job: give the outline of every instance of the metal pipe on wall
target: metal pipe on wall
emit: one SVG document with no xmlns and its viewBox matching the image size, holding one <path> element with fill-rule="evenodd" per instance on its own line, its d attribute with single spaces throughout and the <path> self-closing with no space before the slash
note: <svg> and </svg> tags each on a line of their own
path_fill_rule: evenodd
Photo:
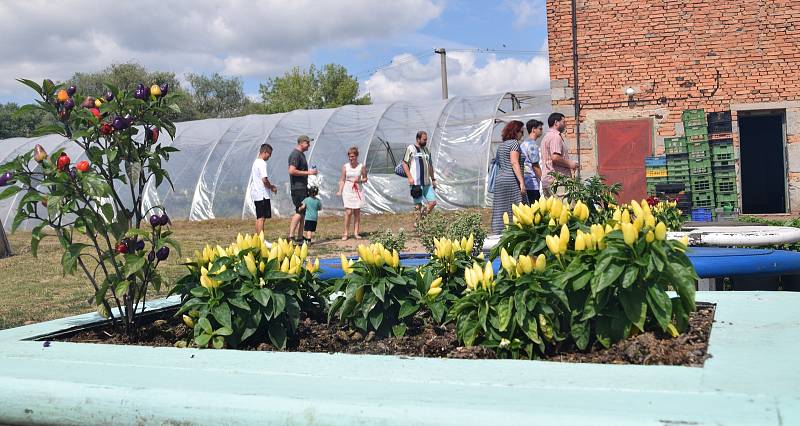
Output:
<svg viewBox="0 0 800 426">
<path fill-rule="evenodd" d="M 572 25 L 572 37 L 573 59 L 573 85 L 574 91 L 573 95 L 574 99 L 574 107 L 576 138 L 577 161 L 580 165 L 581 160 L 580 118 L 579 87 L 578 75 L 578 61 L 577 26 L 577 9 L 576 0 L 572 0 L 571 3 Z M 581 169 L 579 165 L 577 172 L 577 177 L 580 178 L 581 174 Z"/>
</svg>

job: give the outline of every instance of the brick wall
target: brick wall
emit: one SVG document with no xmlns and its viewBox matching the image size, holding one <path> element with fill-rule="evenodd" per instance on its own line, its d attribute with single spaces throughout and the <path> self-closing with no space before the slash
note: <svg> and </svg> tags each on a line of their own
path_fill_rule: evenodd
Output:
<svg viewBox="0 0 800 426">
<path fill-rule="evenodd" d="M 582 105 L 581 122 L 581 156 L 585 175 L 596 172 L 595 120 L 649 117 L 654 118 L 656 154 L 663 153 L 663 137 L 683 134 L 680 114 L 683 109 L 703 108 L 708 111 L 734 110 L 738 110 L 781 109 L 786 111 L 789 196 L 792 211 L 800 211 L 800 0 L 749 0 L 742 2 L 699 0 L 578 0 L 579 99 Z M 554 109 L 574 119 L 571 10 L 571 0 L 546 0 L 547 8 L 551 88 Z M 637 103 L 629 104 L 625 89 L 634 88 Z M 568 126 L 568 137 L 574 150 L 574 120 Z M 709 98 L 716 82 L 716 71 L 720 74 L 718 90 Z M 660 98 L 688 98 L 692 99 L 656 102 Z M 591 105 L 610 102 L 621 102 L 614 105 Z M 738 135 L 734 127 L 735 144 L 738 148 Z"/>
</svg>

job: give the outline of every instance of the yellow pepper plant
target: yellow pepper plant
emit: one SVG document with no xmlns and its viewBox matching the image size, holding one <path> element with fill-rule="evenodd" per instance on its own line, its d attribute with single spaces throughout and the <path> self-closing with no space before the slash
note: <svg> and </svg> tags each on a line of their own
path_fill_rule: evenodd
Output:
<svg viewBox="0 0 800 426">
<path fill-rule="evenodd" d="M 395 250 L 388 250 L 380 243 L 358 246 L 359 259 L 354 260 L 341 256 L 342 268 L 344 272 L 343 278 L 335 280 L 329 291 L 338 296 L 332 301 L 328 315 L 330 321 L 336 315 L 342 324 L 347 324 L 365 332 L 373 331 L 380 336 L 394 335 L 401 336 L 405 334 L 409 320 L 421 307 L 435 303 L 442 293 L 442 280 L 413 268 L 407 268 L 400 265 L 399 253 Z"/>
<path fill-rule="evenodd" d="M 695 310 L 695 282 L 698 278 L 685 252 L 687 241 L 666 241 L 667 226 L 656 219 L 646 202 L 635 202 L 604 214 L 611 218 L 603 223 L 587 225 L 585 207 L 579 202 L 571 209 L 556 199 L 543 199 L 531 206 L 514 206 L 514 217 L 510 220 L 493 255 L 500 258 L 501 270 L 495 278 L 490 268 L 475 264 L 464 273 L 466 295 L 454 303 L 449 317 L 456 321 L 457 336 L 467 346 L 479 344 L 495 348 L 500 356 L 534 357 L 573 346 L 583 351 L 597 344 L 607 347 L 634 334 L 655 329 L 674 337 L 688 329 L 689 314 Z M 668 290 L 674 290 L 677 295 L 670 298 Z"/>
<path fill-rule="evenodd" d="M 202 252 L 195 252 L 195 259 L 187 259 L 185 263 L 189 270 L 187 275 L 178 280 L 172 293 L 180 294 L 183 302 L 176 315 L 183 315 L 184 323 L 193 329 L 193 341 L 199 347 L 237 347 L 247 341 L 262 341 L 268 339 L 277 349 L 284 349 L 288 339 L 296 330 L 302 310 L 311 315 L 321 316 L 325 305 L 325 298 L 319 294 L 320 285 L 317 281 L 319 259 L 312 260 L 307 256 L 308 250 L 306 245 L 299 246 L 282 239 L 268 246 L 261 235 L 241 235 L 227 248 L 206 246 Z"/>
</svg>

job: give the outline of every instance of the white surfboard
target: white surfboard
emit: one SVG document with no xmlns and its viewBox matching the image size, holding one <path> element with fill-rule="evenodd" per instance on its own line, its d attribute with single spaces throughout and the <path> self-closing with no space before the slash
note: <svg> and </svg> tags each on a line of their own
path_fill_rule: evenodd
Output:
<svg viewBox="0 0 800 426">
<path fill-rule="evenodd" d="M 793 243 L 800 241 L 800 228 L 777 226 L 709 226 L 692 228 L 680 231 L 672 231 L 667 233 L 667 239 L 678 239 L 688 235 L 690 246 L 706 245 L 711 246 L 758 246 L 777 245 Z M 489 235 L 484 241 L 483 250 L 488 251 L 499 242 L 500 235 Z"/>
</svg>

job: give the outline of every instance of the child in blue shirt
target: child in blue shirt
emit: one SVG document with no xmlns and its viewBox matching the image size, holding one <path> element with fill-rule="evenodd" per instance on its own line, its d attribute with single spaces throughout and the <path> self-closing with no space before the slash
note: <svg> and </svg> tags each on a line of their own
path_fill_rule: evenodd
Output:
<svg viewBox="0 0 800 426">
<path fill-rule="evenodd" d="M 321 201 L 317 198 L 318 192 L 318 187 L 314 186 L 310 186 L 308 192 L 309 196 L 304 199 L 299 209 L 298 210 L 305 212 L 304 239 L 306 243 L 310 243 L 317 226 L 318 213 L 322 208 Z"/>
</svg>

